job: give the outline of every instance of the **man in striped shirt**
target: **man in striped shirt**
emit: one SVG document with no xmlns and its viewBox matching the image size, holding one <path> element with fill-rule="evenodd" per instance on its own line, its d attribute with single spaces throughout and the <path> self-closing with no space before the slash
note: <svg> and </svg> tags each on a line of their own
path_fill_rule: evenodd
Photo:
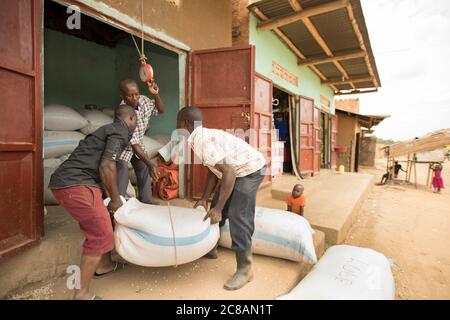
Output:
<svg viewBox="0 0 450 320">
<path fill-rule="evenodd" d="M 128 164 L 130 161 L 136 174 L 138 190 L 138 198 L 142 203 L 155 204 L 152 199 L 151 181 L 158 178 L 156 167 L 151 162 L 151 160 L 145 152 L 143 138 L 147 129 L 150 118 L 164 112 L 164 104 L 159 94 L 159 88 L 155 82 L 147 83 L 149 91 L 153 96 L 154 99 L 150 99 L 144 95 L 140 95 L 139 88 L 136 82 L 132 80 L 124 80 L 120 82 L 120 94 L 123 100 L 122 102 L 134 108 L 137 115 L 137 126 L 130 141 L 129 145 L 122 153 L 117 164 L 117 173 L 118 187 L 120 195 L 125 196 L 129 181 L 128 170 Z"/>
</svg>

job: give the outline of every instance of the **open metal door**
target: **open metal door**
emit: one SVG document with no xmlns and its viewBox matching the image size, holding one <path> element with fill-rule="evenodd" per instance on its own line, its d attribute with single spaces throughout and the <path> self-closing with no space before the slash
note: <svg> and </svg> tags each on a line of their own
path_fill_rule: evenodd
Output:
<svg viewBox="0 0 450 320">
<path fill-rule="evenodd" d="M 41 0 L 1 0 L 0 16 L 0 102 L 0 176 L 0 260 L 17 253 L 38 242 L 43 233 L 43 207 L 42 196 L 43 192 L 42 163 L 42 124 L 41 85 Z"/>
<path fill-rule="evenodd" d="M 192 53 L 191 105 L 202 109 L 204 119 L 203 126 L 209 128 L 215 128 L 224 130 L 241 129 L 245 132 L 250 128 L 252 109 L 254 96 L 255 52 L 254 46 L 245 46 L 196 51 Z M 191 198 L 200 198 L 203 192 L 208 169 L 199 164 L 192 164 L 189 185 Z"/>
<path fill-rule="evenodd" d="M 262 187 L 266 186 L 271 183 L 272 179 L 271 168 L 272 146 L 272 120 L 273 116 L 272 109 L 272 101 L 273 89 L 271 80 L 264 77 L 256 73 L 254 81 L 255 81 L 255 93 L 254 106 L 251 118 L 251 128 L 254 129 L 255 137 L 253 142 L 252 140 L 252 145 L 264 155 L 266 162 L 267 175 L 261 184 Z"/>
</svg>

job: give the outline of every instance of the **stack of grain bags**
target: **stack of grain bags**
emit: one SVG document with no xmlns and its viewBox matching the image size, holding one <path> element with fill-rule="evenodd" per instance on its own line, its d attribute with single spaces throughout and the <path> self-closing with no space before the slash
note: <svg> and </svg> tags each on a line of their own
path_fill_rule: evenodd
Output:
<svg viewBox="0 0 450 320">
<path fill-rule="evenodd" d="M 105 108 L 101 110 L 84 109 L 79 112 L 67 106 L 55 104 L 44 107 L 44 143 L 43 147 L 44 151 L 44 201 L 46 205 L 52 205 L 57 203 L 51 192 L 47 187 L 51 176 L 58 166 L 68 158 L 70 154 L 78 145 L 80 140 L 84 139 L 85 136 L 92 133 L 102 126 L 113 122 L 114 112 L 114 108 Z M 161 135 L 155 135 L 153 138 L 144 136 L 144 146 L 146 151 L 150 157 L 156 156 L 159 149 L 171 140 L 169 136 Z M 127 191 L 127 198 L 135 197 L 136 193 L 134 188 L 130 182 Z M 134 172 L 129 163 L 130 173 L 130 179 L 135 186 L 137 183 Z"/>
</svg>

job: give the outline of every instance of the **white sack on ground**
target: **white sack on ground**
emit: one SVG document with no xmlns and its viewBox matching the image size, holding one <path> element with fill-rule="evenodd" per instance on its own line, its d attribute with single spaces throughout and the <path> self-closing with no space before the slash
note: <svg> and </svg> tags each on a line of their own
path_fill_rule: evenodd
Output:
<svg viewBox="0 0 450 320">
<path fill-rule="evenodd" d="M 162 206 L 143 204 L 133 197 L 123 205 L 114 215 L 116 221 L 115 234 L 115 242 L 116 250 L 120 256 L 131 263 L 138 265 L 152 267 L 172 266 L 191 262 L 200 258 L 213 249 L 219 238 L 219 229 L 218 224 L 210 225 L 210 219 L 202 221 L 206 211 L 197 209 L 174 207 Z"/>
<path fill-rule="evenodd" d="M 44 130 L 61 131 L 73 131 L 78 130 L 86 126 L 88 122 L 85 118 L 72 108 L 62 105 L 52 104 L 54 105 L 49 105 L 44 108 Z"/>
<path fill-rule="evenodd" d="M 315 263 L 317 260 L 312 236 L 314 232 L 310 225 L 306 219 L 294 213 L 282 210 L 257 207 L 255 214 L 255 231 L 252 238 L 252 252 L 258 254 L 286 259 L 294 261 L 301 261 L 306 257 L 309 262 Z M 220 246 L 230 248 L 232 243 L 229 230 L 229 223 L 227 219 L 226 223 L 221 229 Z"/>
<path fill-rule="evenodd" d="M 50 181 L 51 176 L 57 168 L 58 167 L 44 167 L 44 184 L 43 188 L 44 192 L 44 204 L 47 205 L 58 205 L 58 203 L 50 189 L 49 190 L 48 185 Z"/>
<path fill-rule="evenodd" d="M 361 248 L 345 245 L 337 245 L 329 248 L 323 256 L 306 277 L 288 294 L 278 298 L 282 300 L 391 300 L 395 299 L 395 284 L 388 259 L 383 255 L 371 249 Z"/>
<path fill-rule="evenodd" d="M 132 186 L 131 182 L 129 182 L 126 193 L 127 198 L 136 198 L 136 191 L 134 187 Z"/>
<path fill-rule="evenodd" d="M 84 139 L 85 135 L 79 132 L 73 131 L 44 131 L 44 142 L 43 146 L 44 150 L 44 159 L 61 157 L 63 155 L 71 153 L 78 145 L 80 140 Z"/>
<path fill-rule="evenodd" d="M 87 135 L 92 133 L 98 129 L 99 128 L 107 124 L 109 124 L 113 122 L 113 118 L 102 112 L 98 110 L 91 110 L 85 109 L 79 112 L 85 117 L 85 118 L 88 122 L 88 123 L 85 127 L 81 129 L 81 132 Z"/>
</svg>

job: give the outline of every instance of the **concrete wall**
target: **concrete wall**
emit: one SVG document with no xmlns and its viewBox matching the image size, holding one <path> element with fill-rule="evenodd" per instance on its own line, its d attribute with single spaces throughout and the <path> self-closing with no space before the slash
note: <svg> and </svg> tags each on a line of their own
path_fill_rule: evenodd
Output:
<svg viewBox="0 0 450 320">
<path fill-rule="evenodd" d="M 258 19 L 252 14 L 250 14 L 250 23 L 249 38 L 250 44 L 256 45 L 256 71 L 269 78 L 278 86 L 285 89 L 294 94 L 308 97 L 314 99 L 316 106 L 321 107 L 320 96 L 322 95 L 328 99 L 331 103 L 330 110 L 334 114 L 335 105 L 334 104 L 334 94 L 332 90 L 326 86 L 322 85 L 319 77 L 310 69 L 306 67 L 301 67 L 297 65 L 297 57 L 273 32 L 261 32 L 256 29 Z M 299 78 L 299 82 L 298 87 L 272 73 L 272 61 L 274 61 Z"/>
<path fill-rule="evenodd" d="M 361 144 L 360 161 L 360 165 L 373 167 L 375 165 L 375 161 L 376 149 L 377 138 L 373 136 L 369 137 L 365 137 L 361 139 Z"/>
<path fill-rule="evenodd" d="M 168 36 L 181 42 L 193 49 L 203 49 L 221 47 L 227 47 L 232 45 L 232 39 L 231 35 L 232 15 L 231 2 L 228 0 L 145 0 L 144 9 L 145 9 L 144 18 L 145 25 L 160 33 L 162 38 Z M 82 0 L 82 2 L 103 13 L 109 11 L 113 12 L 116 19 L 122 13 L 127 16 L 127 20 L 130 19 L 141 23 L 141 0 Z"/>
<path fill-rule="evenodd" d="M 64 104 L 77 109 L 83 108 L 85 104 L 95 104 L 101 107 L 113 106 L 118 103 L 118 95 L 116 77 L 116 53 L 114 49 L 99 45 L 93 42 L 71 36 L 52 30 L 44 29 L 44 105 L 55 103 Z"/>
<path fill-rule="evenodd" d="M 146 43 L 145 50 L 155 74 L 155 79 L 160 88 L 160 94 L 165 104 L 165 113 L 156 117 L 152 117 L 150 121 L 150 134 L 158 133 L 171 134 L 176 127 L 176 118 L 180 105 L 178 55 L 170 51 L 150 43 Z M 117 69 L 115 90 L 120 80 L 128 78 L 134 79 L 140 86 L 140 90 L 141 94 L 151 97 L 146 84 L 142 83 L 139 78 L 138 72 L 139 62 L 135 58 L 137 53 L 131 42 L 122 43 L 117 46 L 117 60 L 116 67 Z"/>
<path fill-rule="evenodd" d="M 141 93 L 150 96 L 146 85 L 141 82 L 138 76 L 138 69 L 137 52 L 130 40 L 123 41 L 115 48 L 110 48 L 85 40 L 48 29 L 44 29 L 44 105 L 54 103 L 63 104 L 76 109 L 81 109 L 87 104 L 94 104 L 100 107 L 115 107 L 120 103 L 121 99 L 119 95 L 118 84 L 120 80 L 128 78 L 134 79 L 140 86 Z M 165 113 L 152 119 L 150 123 L 151 133 L 162 133 L 169 134 L 176 128 L 176 115 L 180 107 L 179 59 L 177 54 L 154 44 L 146 42 L 145 50 L 154 69 L 156 80 L 160 87 L 160 94 L 165 103 L 166 109 Z"/>
</svg>

